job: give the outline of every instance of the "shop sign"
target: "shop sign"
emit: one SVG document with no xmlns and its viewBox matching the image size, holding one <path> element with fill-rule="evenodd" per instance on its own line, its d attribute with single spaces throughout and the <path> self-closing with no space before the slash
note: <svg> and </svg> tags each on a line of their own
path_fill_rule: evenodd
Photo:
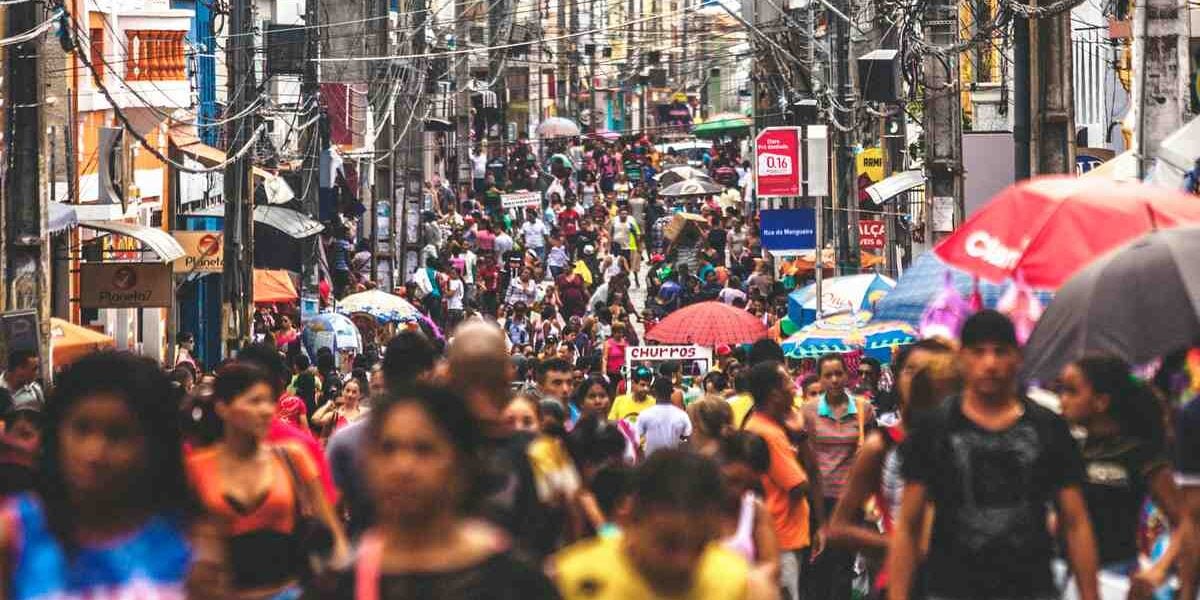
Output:
<svg viewBox="0 0 1200 600">
<path fill-rule="evenodd" d="M 860 175 L 865 175 L 873 182 L 877 182 L 882 180 L 884 176 L 883 153 L 881 148 L 875 147 L 865 149 L 858 153 L 856 159 L 857 173 Z"/>
<path fill-rule="evenodd" d="M 509 209 L 529 207 L 541 207 L 541 192 L 519 191 L 517 192 L 501 194 L 502 208 Z"/>
<path fill-rule="evenodd" d="M 170 265 L 158 263 L 85 263 L 80 266 L 81 287 L 80 303 L 83 308 L 137 308 L 170 306 L 173 291 L 171 269 Z"/>
<path fill-rule="evenodd" d="M 801 139 L 799 127 L 773 127 L 765 129 L 758 134 L 755 141 L 755 159 L 756 193 L 759 198 L 784 197 L 801 196 Z"/>
<path fill-rule="evenodd" d="M 885 247 L 887 238 L 886 225 L 885 221 L 881 220 L 872 220 L 864 219 L 859 221 L 859 244 L 861 249 L 868 250 L 881 250 Z"/>
<path fill-rule="evenodd" d="M 762 247 L 770 251 L 810 250 L 816 248 L 816 223 L 815 208 L 799 208 L 795 209 L 765 210 L 760 211 L 760 236 Z"/>
<path fill-rule="evenodd" d="M 174 272 L 178 274 L 199 273 L 216 273 L 224 271 L 223 233 L 211 231 L 198 232 L 190 231 L 177 231 L 172 233 L 173 237 L 178 241 L 186 253 L 184 257 L 172 262 Z"/>
</svg>

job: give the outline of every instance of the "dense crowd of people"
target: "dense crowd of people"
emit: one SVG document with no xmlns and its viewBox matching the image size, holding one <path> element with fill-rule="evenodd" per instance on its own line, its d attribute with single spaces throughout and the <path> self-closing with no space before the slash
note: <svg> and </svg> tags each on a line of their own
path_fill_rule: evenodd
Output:
<svg viewBox="0 0 1200 600">
<path fill-rule="evenodd" d="M 853 373 L 842 354 L 819 358 L 814 376 L 798 373 L 771 339 L 734 349 L 704 379 L 704 389 L 692 400 L 675 363 L 634 368 L 629 389 L 617 397 L 603 372 L 584 372 L 557 355 L 535 363 L 532 385 L 525 385 L 507 331 L 482 318 L 457 325 L 444 347 L 418 330 L 404 330 L 388 342 L 379 361 L 355 369 L 297 364 L 271 344 L 252 344 L 190 385 L 147 358 L 110 350 L 86 356 L 61 374 L 43 402 L 8 403 L 0 464 L 6 499 L 0 515 L 0 597 L 24 600 L 51 598 L 849 598 L 857 596 L 1002 599 L 1059 597 L 1064 561 L 1079 598 L 1099 598 L 1101 572 L 1129 577 L 1129 597 L 1150 598 L 1174 577 L 1179 598 L 1194 596 L 1197 410 L 1193 401 L 1169 421 L 1157 386 L 1142 383 L 1119 360 L 1093 355 L 1069 364 L 1059 378 L 1060 415 L 1029 399 L 1017 378 L 1021 357 L 1013 324 L 1001 314 L 984 310 L 969 318 L 956 341 L 929 339 L 905 348 L 890 367 L 891 390 L 878 364 L 864 360 Z M 1164 513 L 1171 526 L 1156 554 L 1138 523 L 1148 499 Z M 339 390 L 329 403 L 298 396 L 306 388 Z M 25 368 L 17 354 L 8 370 Z"/>
<path fill-rule="evenodd" d="M 528 145 L 472 154 L 472 183 L 459 193 L 432 181 L 421 226 L 420 266 L 397 292 L 419 307 L 423 319 L 387 337 L 382 328 L 353 355 L 306 345 L 297 316 L 265 307 L 256 314 L 256 341 L 217 365 L 202 366 L 182 333 L 171 368 L 120 351 L 88 354 L 42 390 L 36 353 L 10 351 L 0 388 L 0 600 L 200 598 L 241 599 L 642 599 L 1055 598 L 1068 587 L 1081 599 L 1100 598 L 1106 577 L 1125 578 L 1130 598 L 1194 597 L 1197 541 L 1193 528 L 1200 492 L 1200 402 L 1173 411 L 1165 400 L 1200 391 L 1200 354 L 1163 361 L 1159 376 L 1144 384 L 1119 359 L 1092 355 L 1069 364 L 1057 381 L 1058 413 L 1033 400 L 1018 377 L 1022 357 L 1013 323 L 994 310 L 974 313 L 954 339 L 927 339 L 899 349 L 888 365 L 852 352 L 799 361 L 786 358 L 776 338 L 717 347 L 706 370 L 686 361 L 629 363 L 627 353 L 657 321 L 692 302 L 717 301 L 751 312 L 770 328 L 784 315 L 789 288 L 762 257 L 752 206 L 743 201 L 746 167 L 733 147 L 718 146 L 689 166 L 726 190 L 705 196 L 663 197 L 656 175 L 688 166 L 688 159 L 643 137 L 623 141 L 563 144 L 543 163 Z M 357 221 L 341 216 L 326 249 L 332 267 L 327 302 L 371 287 L 369 248 L 350 243 Z M 533 205 L 505 203 L 521 190 L 535 191 Z M 1169 526 L 1148 526 L 1148 504 Z"/>
</svg>

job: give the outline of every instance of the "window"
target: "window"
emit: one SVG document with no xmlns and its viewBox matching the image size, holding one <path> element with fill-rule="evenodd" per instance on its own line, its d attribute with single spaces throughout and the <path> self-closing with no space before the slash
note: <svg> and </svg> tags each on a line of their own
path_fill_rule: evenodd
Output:
<svg viewBox="0 0 1200 600">
<path fill-rule="evenodd" d="M 100 76 L 93 75 L 93 82 L 99 86 L 106 68 L 104 58 L 104 30 L 100 28 L 91 28 L 89 31 L 90 49 L 89 54 L 89 60 L 94 68 L 94 72 Z"/>
</svg>

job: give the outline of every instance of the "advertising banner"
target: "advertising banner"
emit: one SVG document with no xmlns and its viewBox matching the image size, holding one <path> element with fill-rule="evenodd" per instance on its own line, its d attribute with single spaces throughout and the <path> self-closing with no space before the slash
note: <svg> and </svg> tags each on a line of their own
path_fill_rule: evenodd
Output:
<svg viewBox="0 0 1200 600">
<path fill-rule="evenodd" d="M 771 210 L 760 210 L 761 233 L 760 238 L 764 249 L 771 251 L 811 250 L 816 248 L 816 225 L 815 208 L 799 208 L 797 209 Z"/>
<path fill-rule="evenodd" d="M 170 265 L 158 263 L 85 263 L 80 265 L 81 288 L 80 293 L 80 305 L 85 308 L 137 308 L 170 306 L 173 289 Z"/>
<path fill-rule="evenodd" d="M 201 273 L 211 273 L 222 272 L 224 268 L 223 232 L 207 231 L 203 232 L 187 231 L 176 231 L 171 233 L 187 254 L 182 258 L 171 263 L 176 274 Z"/>
<path fill-rule="evenodd" d="M 755 139 L 755 159 L 756 189 L 758 198 L 783 197 L 801 196 L 801 139 L 799 127 L 771 127 L 761 131 Z"/>
<path fill-rule="evenodd" d="M 859 221 L 859 234 L 860 248 L 864 250 L 882 250 L 886 245 L 887 236 L 886 231 L 886 223 L 882 220 L 873 220 L 863 219 Z"/>
</svg>

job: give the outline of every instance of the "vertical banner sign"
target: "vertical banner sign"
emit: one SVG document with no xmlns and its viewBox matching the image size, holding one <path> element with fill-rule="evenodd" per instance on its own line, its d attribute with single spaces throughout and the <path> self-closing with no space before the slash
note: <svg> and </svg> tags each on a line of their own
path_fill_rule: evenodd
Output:
<svg viewBox="0 0 1200 600">
<path fill-rule="evenodd" d="M 863 219 L 859 221 L 859 234 L 860 248 L 864 250 L 883 250 L 886 244 L 886 223 L 882 220 L 873 220 Z"/>
<path fill-rule="evenodd" d="M 814 208 L 801 208 L 781 210 L 760 210 L 761 238 L 762 247 L 769 251 L 778 252 L 816 249 L 816 217 Z"/>
<path fill-rule="evenodd" d="M 771 127 L 761 131 L 755 139 L 755 160 L 756 190 L 758 198 L 785 197 L 801 196 L 801 140 L 799 127 Z"/>
</svg>

